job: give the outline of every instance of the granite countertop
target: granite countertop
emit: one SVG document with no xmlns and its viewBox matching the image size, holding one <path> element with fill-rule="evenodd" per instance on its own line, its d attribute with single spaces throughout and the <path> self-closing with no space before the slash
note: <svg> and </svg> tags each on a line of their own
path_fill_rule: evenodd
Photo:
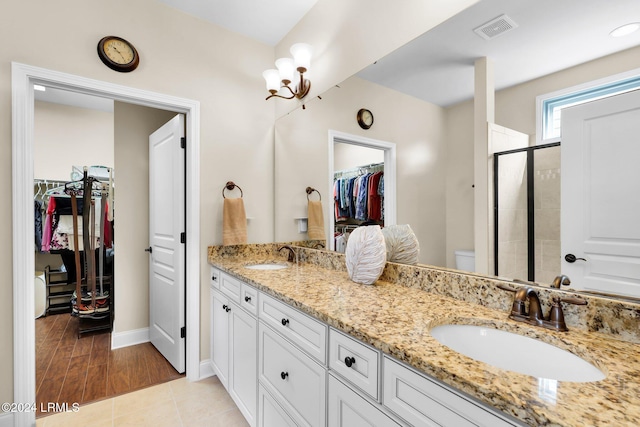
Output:
<svg viewBox="0 0 640 427">
<path fill-rule="evenodd" d="M 379 280 L 373 285 L 363 285 L 352 282 L 346 272 L 322 267 L 312 263 L 290 264 L 289 268 L 278 270 L 249 270 L 243 265 L 274 260 L 261 255 L 238 257 L 219 257 L 209 254 L 210 264 L 368 344 L 469 395 L 532 426 L 640 426 L 640 349 L 638 345 L 610 337 L 606 334 L 573 330 L 565 333 L 551 331 L 509 320 L 506 312 L 492 309 L 398 284 Z M 590 383 L 543 381 L 533 377 L 499 369 L 456 352 L 436 341 L 429 332 L 434 326 L 454 323 L 489 326 L 537 338 L 578 355 L 601 369 L 607 375 L 604 380 Z"/>
</svg>

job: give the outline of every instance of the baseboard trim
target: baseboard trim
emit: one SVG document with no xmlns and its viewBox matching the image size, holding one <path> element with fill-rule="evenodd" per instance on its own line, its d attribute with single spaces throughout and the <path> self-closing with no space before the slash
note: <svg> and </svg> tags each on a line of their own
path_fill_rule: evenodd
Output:
<svg viewBox="0 0 640 427">
<path fill-rule="evenodd" d="M 148 342 L 150 341 L 149 334 L 149 328 L 143 328 L 129 331 L 114 333 L 112 333 L 111 348 L 112 350 Z"/>
<path fill-rule="evenodd" d="M 0 427 L 14 427 L 14 415 L 13 413 L 3 412 L 5 413 L 0 413 Z"/>
<path fill-rule="evenodd" d="M 199 379 L 201 380 L 215 375 L 212 364 L 210 359 L 205 359 L 207 360 L 203 360 L 200 362 L 200 366 Z"/>
</svg>

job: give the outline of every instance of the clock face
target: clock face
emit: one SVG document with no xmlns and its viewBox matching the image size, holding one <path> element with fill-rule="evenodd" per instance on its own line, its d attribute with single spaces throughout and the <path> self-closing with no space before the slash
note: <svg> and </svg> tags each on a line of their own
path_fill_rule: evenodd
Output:
<svg viewBox="0 0 640 427">
<path fill-rule="evenodd" d="M 364 129 L 369 129 L 372 125 L 374 121 L 374 119 L 373 115 L 370 110 L 366 109 L 360 109 L 358 112 L 357 117 L 357 121 L 360 127 Z"/>
<path fill-rule="evenodd" d="M 137 52 L 131 43 L 119 37 L 111 36 L 107 36 L 100 40 L 98 44 L 98 54 L 103 63 L 113 70 L 121 72 L 129 72 L 135 70 L 139 63 L 139 57 Z"/>
<path fill-rule="evenodd" d="M 114 62 L 120 64 L 128 64 L 132 62 L 134 58 L 134 51 L 130 45 L 118 39 L 109 39 L 104 43 L 103 48 L 106 56 Z"/>
</svg>

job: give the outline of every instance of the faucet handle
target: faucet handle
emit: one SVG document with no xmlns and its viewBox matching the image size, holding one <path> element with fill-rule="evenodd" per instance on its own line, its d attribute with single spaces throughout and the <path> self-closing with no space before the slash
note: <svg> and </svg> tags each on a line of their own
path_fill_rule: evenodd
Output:
<svg viewBox="0 0 640 427">
<path fill-rule="evenodd" d="M 511 292 L 515 292 L 514 293 L 518 291 L 518 289 L 514 288 L 511 287 L 506 285 L 500 284 L 497 285 L 497 286 L 499 289 Z"/>
<path fill-rule="evenodd" d="M 581 298 L 573 297 L 569 297 L 565 298 L 557 298 L 562 302 L 577 305 L 588 305 L 587 301 Z"/>
<path fill-rule="evenodd" d="M 583 299 L 579 298 L 571 297 L 564 298 L 558 297 L 553 297 L 553 304 L 550 310 L 549 315 L 548 323 L 553 329 L 561 331 L 568 331 L 564 318 L 562 306 L 561 302 L 577 305 L 587 305 L 587 301 Z"/>
</svg>

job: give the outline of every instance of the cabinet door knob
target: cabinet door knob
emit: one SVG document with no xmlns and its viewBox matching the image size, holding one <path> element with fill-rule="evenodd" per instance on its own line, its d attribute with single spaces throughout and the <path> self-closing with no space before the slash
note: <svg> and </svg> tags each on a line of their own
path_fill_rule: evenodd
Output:
<svg viewBox="0 0 640 427">
<path fill-rule="evenodd" d="M 213 275 L 212 278 L 213 281 L 217 281 L 217 276 Z"/>
<path fill-rule="evenodd" d="M 289 323 L 289 319 L 283 318 L 281 321 L 281 322 L 283 326 L 287 326 Z"/>
<path fill-rule="evenodd" d="M 287 373 L 289 372 L 281 372 L 280 376 L 282 380 L 286 380 L 289 374 Z"/>
<path fill-rule="evenodd" d="M 356 361 L 354 357 L 347 356 L 344 361 L 346 366 L 349 367 L 351 367 Z"/>
<path fill-rule="evenodd" d="M 244 302 L 249 302 L 251 301 L 251 297 L 249 296 L 245 296 L 244 300 L 246 301 Z"/>
<path fill-rule="evenodd" d="M 225 305 L 223 305 L 222 308 L 227 312 L 228 312 L 232 309 L 229 306 Z"/>
</svg>

